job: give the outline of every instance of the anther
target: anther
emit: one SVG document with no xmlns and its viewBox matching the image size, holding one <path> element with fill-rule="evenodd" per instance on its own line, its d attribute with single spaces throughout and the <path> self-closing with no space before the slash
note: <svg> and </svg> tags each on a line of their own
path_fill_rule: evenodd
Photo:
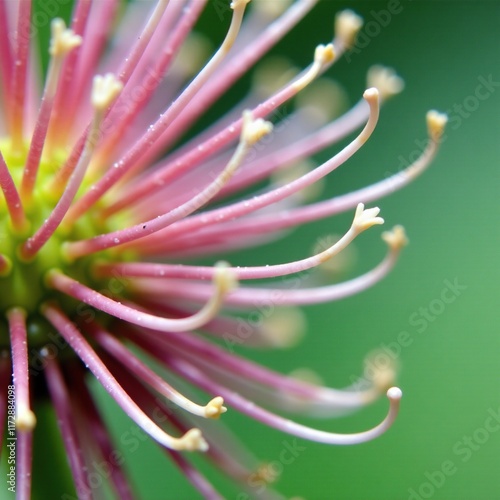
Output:
<svg viewBox="0 0 500 500">
<path fill-rule="evenodd" d="M 365 210 L 363 203 L 359 203 L 356 210 L 352 226 L 356 231 L 361 232 L 375 225 L 382 224 L 384 223 L 384 219 L 378 216 L 380 209 L 376 207 Z"/>
<path fill-rule="evenodd" d="M 104 111 L 115 101 L 124 86 L 113 73 L 109 73 L 103 76 L 98 75 L 94 77 L 91 98 L 92 105 L 96 111 Z"/>
<path fill-rule="evenodd" d="M 403 248 L 408 245 L 409 241 L 407 237 L 403 226 L 397 224 L 391 231 L 387 231 L 382 233 L 382 238 L 393 251 L 399 251 Z"/>
<path fill-rule="evenodd" d="M 215 397 L 206 405 L 205 410 L 205 417 L 213 419 L 219 419 L 220 415 L 226 412 L 227 408 L 223 406 L 224 401 L 222 397 Z"/>
<path fill-rule="evenodd" d="M 375 65 L 370 68 L 367 73 L 367 83 L 368 87 L 376 87 L 380 93 L 380 97 L 383 101 L 401 92 L 404 88 L 404 80 L 391 68 L 379 65 Z"/>
<path fill-rule="evenodd" d="M 354 45 L 357 35 L 363 24 L 363 18 L 358 15 L 352 10 L 347 9 L 340 12 L 336 15 L 334 25 L 335 35 L 341 42 L 345 48 L 349 49 Z"/>
<path fill-rule="evenodd" d="M 253 119 L 251 111 L 246 110 L 243 114 L 243 120 L 241 136 L 241 141 L 245 143 L 247 146 L 251 146 L 261 140 L 264 136 L 269 134 L 273 128 L 273 124 L 260 118 L 255 120 Z"/>
<path fill-rule="evenodd" d="M 51 22 L 51 39 L 49 53 L 52 57 L 59 57 L 63 56 L 73 49 L 81 45 L 82 41 L 81 36 L 75 34 L 72 29 L 67 29 L 64 20 L 57 18 Z"/>
<path fill-rule="evenodd" d="M 427 113 L 426 117 L 429 136 L 435 142 L 439 142 L 441 138 L 448 120 L 448 116 L 435 110 L 432 110 Z"/>
<path fill-rule="evenodd" d="M 193 451 L 200 451 L 204 452 L 208 450 L 208 444 L 202 435 L 201 431 L 197 428 L 193 428 L 188 431 L 180 438 L 178 438 L 178 445 L 176 449 L 180 450 Z"/>
</svg>

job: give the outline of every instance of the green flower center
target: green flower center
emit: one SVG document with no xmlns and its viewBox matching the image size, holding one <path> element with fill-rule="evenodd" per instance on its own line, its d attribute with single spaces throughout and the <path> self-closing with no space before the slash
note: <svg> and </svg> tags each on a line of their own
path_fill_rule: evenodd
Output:
<svg viewBox="0 0 500 500">
<path fill-rule="evenodd" d="M 43 223 L 53 211 L 59 198 L 51 189 L 51 183 L 57 170 L 64 163 L 65 155 L 58 153 L 50 163 L 45 161 L 41 162 L 31 204 L 23 208 L 29 223 L 25 231 L 21 232 L 13 228 L 5 198 L 0 196 L 0 255 L 7 259 L 10 264 L 0 274 L 0 309 L 1 317 L 5 318 L 5 312 L 14 307 L 24 308 L 28 316 L 28 327 L 30 346 L 41 346 L 47 342 L 47 333 L 52 330 L 39 315 L 38 311 L 41 304 L 54 298 L 70 317 L 74 316 L 78 306 L 73 299 L 63 297 L 47 287 L 44 278 L 48 270 L 58 268 L 72 278 L 94 289 L 104 288 L 104 284 L 92 276 L 90 269 L 94 261 L 104 259 L 112 253 L 114 261 L 123 259 L 123 252 L 102 252 L 98 257 L 93 255 L 69 262 L 63 253 L 64 242 L 88 238 L 102 233 L 118 229 L 118 222 L 113 224 L 98 216 L 98 207 L 90 210 L 68 229 L 62 224 L 31 261 L 27 261 L 20 256 L 20 247 Z M 16 186 L 20 186 L 27 154 L 13 155 L 10 151 L 10 144 L 8 140 L 0 140 L 0 148 Z M 8 330 L 5 323 L 0 323 L 0 347 L 9 346 Z M 86 188 L 85 182 L 81 190 Z"/>
</svg>

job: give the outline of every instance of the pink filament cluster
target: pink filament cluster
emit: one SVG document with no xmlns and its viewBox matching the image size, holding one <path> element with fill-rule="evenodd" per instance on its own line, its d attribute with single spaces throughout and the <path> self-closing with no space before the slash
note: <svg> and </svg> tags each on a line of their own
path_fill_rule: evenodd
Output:
<svg viewBox="0 0 500 500">
<path fill-rule="evenodd" d="M 237 335 L 239 313 L 265 303 L 275 306 L 332 302 L 362 291 L 380 281 L 395 265 L 402 245 L 388 235 L 389 250 L 383 261 L 368 273 L 343 283 L 287 289 L 269 284 L 235 286 L 237 282 L 281 277 L 310 271 L 343 249 L 367 227 L 383 222 L 375 209 L 364 210 L 364 205 L 403 187 L 424 170 L 436 154 L 439 138 L 433 134 L 423 155 L 405 170 L 360 190 L 303 206 L 300 193 L 345 163 L 368 139 L 376 125 L 379 109 L 378 93 L 373 88 L 347 113 L 319 127 L 299 111 L 287 117 L 286 140 L 271 140 L 262 149 L 245 142 L 245 118 L 234 112 L 181 147 L 174 148 L 198 118 L 312 9 L 315 0 L 298 0 L 273 19 L 261 9 L 252 9 L 242 22 L 245 1 L 235 0 L 229 34 L 214 55 L 196 75 L 175 74 L 173 63 L 205 7 L 206 0 L 157 0 L 148 14 L 144 2 L 131 2 L 109 52 L 113 26 L 120 13 L 120 0 L 76 0 L 70 29 L 83 41 L 65 56 L 55 87 L 46 86 L 41 99 L 29 38 L 32 1 L 0 1 L 0 82 L 5 136 L 10 138 L 10 156 L 26 154 L 27 159 L 21 183 L 17 185 L 0 151 L 0 182 L 12 227 L 20 234 L 28 233 L 18 252 L 27 261 L 35 261 L 53 236 L 59 237 L 88 214 L 94 219 L 130 221 L 122 228 L 83 239 L 65 239 L 60 257 L 71 264 L 90 257 L 92 278 L 108 284 L 107 290 L 97 290 L 71 273 L 71 265 L 49 271 L 44 280 L 50 296 L 71 297 L 81 304 L 72 311 L 56 301 L 39 303 L 40 312 L 77 356 L 63 361 L 49 345 L 40 348 L 47 388 L 54 405 L 79 498 L 95 498 L 86 470 L 93 459 L 107 456 L 115 448 L 87 385 L 86 376 L 89 370 L 129 416 L 164 448 L 179 468 L 206 499 L 222 498 L 181 451 L 201 450 L 224 473 L 244 486 L 259 464 L 231 435 L 222 439 L 202 418 L 218 418 L 226 409 L 222 402 L 262 423 L 304 439 L 339 445 L 360 443 L 378 437 L 394 422 L 401 392 L 369 379 L 365 390 L 332 389 L 294 380 L 231 354 L 213 340 Z M 212 255 L 271 241 L 280 231 L 356 208 L 356 217 L 341 241 L 316 254 L 298 261 L 256 267 L 204 266 L 172 263 L 173 259 Z M 19 435 L 18 498 L 30 498 L 35 399 L 30 392 L 30 373 L 38 374 L 30 364 L 28 329 L 31 311 L 14 308 L 6 312 L 13 356 L 0 358 L 0 395 L 5 402 L 12 370 L 16 394 L 16 416 Z M 386 390 L 391 406 L 384 421 L 369 431 L 346 435 L 312 429 L 271 412 L 270 407 L 299 413 L 342 414 L 371 402 Z M 269 118 L 311 81 L 326 72 L 334 61 L 315 62 L 277 91 L 260 101 L 251 96 L 250 119 Z M 239 200 L 229 199 L 346 137 L 361 128 L 358 136 L 326 162 L 282 185 L 273 184 Z M 112 73 L 123 89 L 97 120 L 90 104 L 92 80 L 97 73 Z M 207 392 L 212 399 L 205 407 L 192 402 L 138 358 L 140 349 L 165 370 Z M 40 227 L 29 227 L 29 207 L 45 188 L 56 197 L 53 212 Z M 248 346 L 272 347 L 274 341 L 264 325 L 247 325 Z M 113 464 L 110 481 L 120 499 L 134 498 L 120 464 Z M 61 157 L 65 157 L 47 187 L 37 185 L 40 162 Z M 11 264 L 7 255 L 0 254 L 0 288 Z M 338 37 L 332 40 L 337 59 L 348 46 L 348 41 Z M 139 33 L 131 32 L 139 17 L 145 21 Z M 112 251 L 104 261 L 99 258 L 104 250 Z M 270 489 L 267 498 L 282 498 Z M 175 410 L 165 399 L 181 407 Z"/>
</svg>

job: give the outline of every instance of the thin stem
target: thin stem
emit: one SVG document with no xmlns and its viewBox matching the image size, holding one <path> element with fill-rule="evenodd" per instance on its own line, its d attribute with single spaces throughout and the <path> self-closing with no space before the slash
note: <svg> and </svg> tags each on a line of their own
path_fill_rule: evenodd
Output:
<svg viewBox="0 0 500 500">
<path fill-rule="evenodd" d="M 49 391 L 57 417 L 58 424 L 66 451 L 67 457 L 73 477 L 78 498 L 85 500 L 91 500 L 92 496 L 91 491 L 85 471 L 85 462 L 74 425 L 72 414 L 72 408 L 70 402 L 70 397 L 59 366 L 54 358 L 44 349 L 41 354 L 45 356 L 45 368 L 44 372 L 46 379 Z"/>
<path fill-rule="evenodd" d="M 13 228 L 18 232 L 22 232 L 26 230 L 28 226 L 28 222 L 25 215 L 22 203 L 13 179 L 12 178 L 8 167 L 1 152 L 0 153 L 0 186 L 3 192 Z"/>
<path fill-rule="evenodd" d="M 78 330 L 61 311 L 54 306 L 45 305 L 42 312 L 46 317 L 79 356 L 103 387 L 113 398 L 130 418 L 150 436 L 164 446 L 179 450 L 206 450 L 207 445 L 198 429 L 192 429 L 180 438 L 174 438 L 165 432 L 149 418 L 119 384 L 103 362 Z"/>
<path fill-rule="evenodd" d="M 12 151 L 16 154 L 21 154 L 23 147 L 23 135 L 27 78 L 30 43 L 30 27 L 31 11 L 32 7 L 31 0 L 18 0 L 19 4 L 18 11 L 18 18 L 17 33 L 15 45 L 15 61 L 10 88 L 11 101 L 10 112 L 10 123 L 12 146 Z"/>
</svg>

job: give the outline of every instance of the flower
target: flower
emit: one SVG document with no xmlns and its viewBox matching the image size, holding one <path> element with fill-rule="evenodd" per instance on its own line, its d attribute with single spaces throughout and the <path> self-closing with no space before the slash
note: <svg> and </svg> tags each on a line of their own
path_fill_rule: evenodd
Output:
<svg viewBox="0 0 500 500">
<path fill-rule="evenodd" d="M 52 21 L 49 65 L 41 99 L 31 53 L 31 1 L 0 2 L 0 50 L 3 126 L 0 148 L 0 186 L 4 194 L 0 207 L 0 296 L 2 352 L 0 364 L 1 420 L 7 420 L 6 443 L 17 435 L 16 466 L 9 483 L 19 498 L 30 498 L 32 449 L 37 403 L 48 395 L 55 410 L 78 497 L 90 498 L 95 480 L 90 465 L 93 457 L 108 458 L 115 448 L 87 383 L 90 371 L 132 420 L 163 447 L 192 483 L 207 499 L 220 496 L 191 463 L 185 451 L 202 451 L 222 472 L 249 488 L 249 477 L 271 480 L 269 472 L 219 436 L 206 421 L 219 418 L 229 407 L 274 428 L 304 439 L 342 445 L 366 442 L 387 431 L 397 415 L 401 391 L 393 385 L 395 370 L 378 368 L 367 373 L 364 387 L 336 390 L 284 376 L 233 354 L 234 344 L 265 347 L 284 347 L 296 338 L 300 315 L 293 306 L 337 300 L 371 287 L 392 269 L 407 238 L 400 226 L 382 235 L 389 248 L 386 258 L 370 272 L 349 281 L 325 286 L 305 286 L 308 271 L 331 259 L 368 228 L 383 223 L 378 209 L 363 206 L 406 185 L 427 167 L 436 153 L 447 117 L 434 111 L 428 113 L 429 143 L 422 155 L 409 167 L 369 187 L 327 200 L 307 203 L 306 190 L 348 160 L 369 139 L 378 119 L 380 103 L 402 89 L 402 80 L 390 70 L 376 66 L 368 74 L 369 87 L 358 104 L 337 119 L 318 126 L 318 116 L 303 107 L 279 120 L 279 109 L 327 71 L 353 43 L 362 20 L 349 10 L 337 15 L 334 42 L 316 47 L 312 64 L 260 101 L 257 93 L 202 132 L 177 146 L 183 136 L 214 103 L 315 5 L 315 1 L 257 2 L 244 22 L 247 0 L 233 0 L 230 27 L 219 49 L 190 81 L 189 72 L 197 51 L 172 65 L 181 48 L 195 42 L 190 34 L 205 5 L 205 0 L 157 0 L 138 35 L 130 36 L 145 3 L 132 3 L 114 40 L 112 32 L 120 1 L 77 2 L 70 30 L 57 18 Z M 345 234 L 311 256 L 298 261 L 265 266 L 233 267 L 223 261 L 211 266 L 173 263 L 272 241 L 285 229 L 352 209 L 355 218 Z M 385 391 L 390 402 L 387 417 L 370 431 L 345 435 L 312 429 L 280 416 L 269 409 L 325 416 L 346 413 L 370 403 Z M 301 173 L 292 167 L 364 125 L 357 137 L 325 163 Z M 133 498 L 120 463 L 113 462 L 109 477 L 119 498 Z M 297 275 L 300 284 L 290 289 L 268 284 L 253 286 L 237 282 Z M 261 306 L 275 312 L 259 322 L 244 320 L 241 312 Z M 185 381 L 205 391 L 211 398 L 204 406 L 190 393 Z M 155 371 L 143 357 L 162 366 Z M 273 175 L 292 172 L 292 179 Z"/>
</svg>

